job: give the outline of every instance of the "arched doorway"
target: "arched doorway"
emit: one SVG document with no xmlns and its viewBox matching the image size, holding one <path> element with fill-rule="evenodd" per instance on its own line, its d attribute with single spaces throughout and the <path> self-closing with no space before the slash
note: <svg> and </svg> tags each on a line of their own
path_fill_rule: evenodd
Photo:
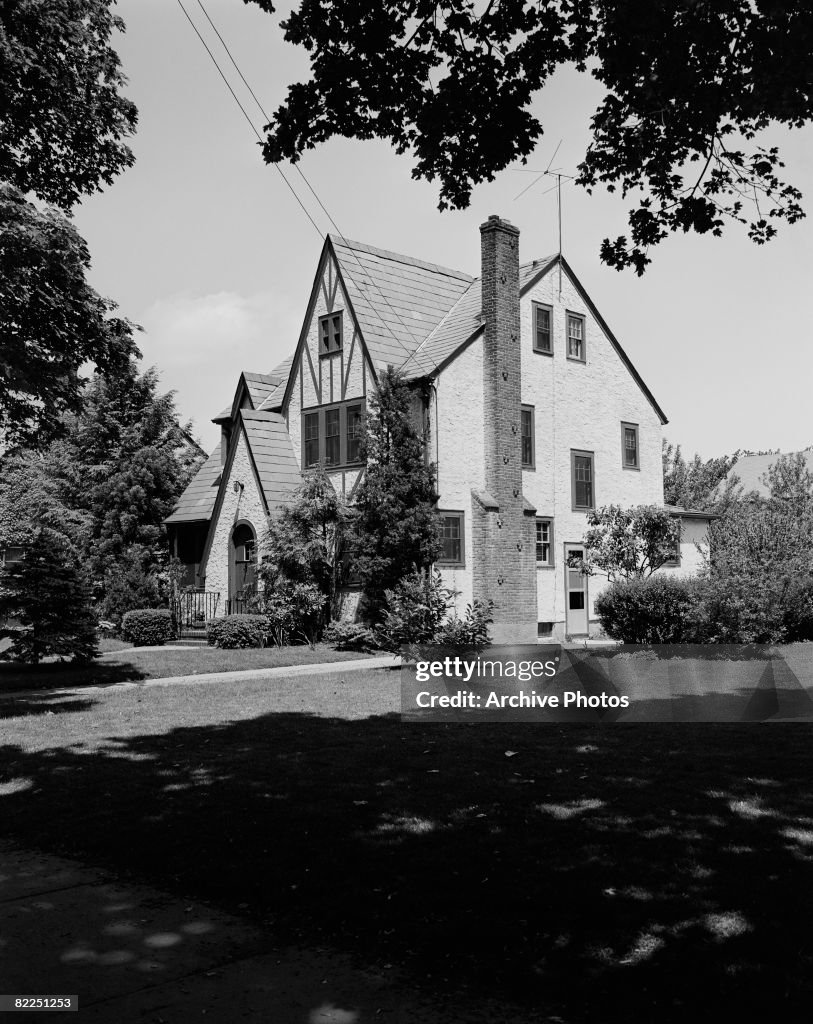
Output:
<svg viewBox="0 0 813 1024">
<path fill-rule="evenodd" d="M 257 587 L 256 572 L 257 553 L 256 548 L 256 535 L 250 523 L 242 521 L 235 526 L 231 534 L 229 568 L 229 610 L 233 613 L 247 611 L 247 602 L 256 592 Z"/>
</svg>

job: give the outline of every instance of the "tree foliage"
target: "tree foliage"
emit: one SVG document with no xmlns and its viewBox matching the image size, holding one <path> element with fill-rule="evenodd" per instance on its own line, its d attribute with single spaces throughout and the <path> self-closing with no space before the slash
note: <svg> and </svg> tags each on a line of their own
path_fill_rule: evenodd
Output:
<svg viewBox="0 0 813 1024">
<path fill-rule="evenodd" d="M 740 452 L 731 456 L 725 455 L 703 461 L 697 453 L 688 462 L 683 455 L 680 445 L 672 445 L 664 439 L 662 443 L 662 452 L 664 483 L 664 499 L 667 504 L 700 511 L 722 512 L 742 496 L 742 488 L 738 477 L 732 471 L 738 460 Z"/>
<path fill-rule="evenodd" d="M 680 3 L 627 0 L 603 3 L 562 0 L 541 4 L 525 0 L 490 0 L 485 7 L 471 0 L 344 0 L 303 0 L 283 24 L 286 39 L 308 50 L 311 77 L 293 85 L 270 123 L 264 153 L 266 161 L 296 160 L 304 151 L 334 136 L 388 139 L 399 153 L 414 152 L 413 177 L 440 181 L 440 208 L 468 206 L 472 187 L 533 152 L 544 131 L 532 101 L 558 68 L 570 64 L 596 78 L 605 93 L 591 121 L 592 138 L 578 172 L 578 185 L 616 190 L 630 203 L 629 234 L 602 242 L 601 258 L 612 267 L 645 270 L 651 248 L 673 231 L 721 234 L 726 223 L 740 222 L 756 243 L 770 240 L 782 220 L 792 223 L 803 216 L 798 189 L 780 179 L 782 164 L 778 148 L 760 143 L 761 132 L 772 122 L 796 128 L 810 121 L 813 107 L 808 73 L 813 49 L 813 11 L 809 5 L 745 0 L 686 0 Z M 273 0 L 244 0 L 272 12 Z"/>
<path fill-rule="evenodd" d="M 134 130 L 137 118 L 136 108 L 120 92 L 126 83 L 116 51 L 110 46 L 111 34 L 124 29 L 123 21 L 112 13 L 114 0 L 5 0 L 0 7 L 0 178 L 63 209 L 70 209 L 80 197 L 100 189 L 133 162 L 133 154 L 124 141 Z"/>
<path fill-rule="evenodd" d="M 611 581 L 618 579 L 646 579 L 672 558 L 680 540 L 680 523 L 666 510 L 657 506 L 641 505 L 625 509 L 615 505 L 609 505 L 589 512 L 587 516 L 587 530 L 584 537 L 585 553 L 585 571 L 605 573 Z"/>
<path fill-rule="evenodd" d="M 69 657 L 80 662 L 90 662 L 97 654 L 96 618 L 91 606 L 91 596 L 84 572 L 70 543 L 62 533 L 48 526 L 32 526 L 26 539 L 24 558 L 0 569 L 0 623 L 7 622 L 2 634 L 11 638 L 13 644 L 3 656 L 29 663 L 37 663 L 45 656 Z"/>
<path fill-rule="evenodd" d="M 435 471 L 427 456 L 428 430 L 417 411 L 420 398 L 396 370 L 389 368 L 380 377 L 377 393 L 372 397 L 364 443 L 366 469 L 355 499 L 356 514 L 353 547 L 354 562 L 374 617 L 383 609 L 385 591 L 394 589 L 404 577 L 415 569 L 426 570 L 441 554 L 439 517 L 436 508 Z"/>
<path fill-rule="evenodd" d="M 86 245 L 69 220 L 55 209 L 40 209 L 25 200 L 19 190 L 0 182 L 0 429 L 5 445 L 24 444 L 31 446 L 44 444 L 60 431 L 64 413 L 80 411 L 85 380 L 80 374 L 84 364 L 91 363 L 102 372 L 113 373 L 125 369 L 128 358 L 137 352 L 129 322 L 111 316 L 115 305 L 99 296 L 85 280 L 91 261 Z"/>
</svg>

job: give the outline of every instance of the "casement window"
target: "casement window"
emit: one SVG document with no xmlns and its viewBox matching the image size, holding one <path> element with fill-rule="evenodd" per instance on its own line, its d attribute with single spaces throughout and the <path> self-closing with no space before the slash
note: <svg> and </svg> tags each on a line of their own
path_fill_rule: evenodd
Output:
<svg viewBox="0 0 813 1024">
<path fill-rule="evenodd" d="M 304 411 L 302 419 L 302 469 L 310 469 L 320 464 L 329 470 L 361 464 L 360 447 L 365 425 L 365 403 L 357 399 L 351 402 L 336 403 Z"/>
<path fill-rule="evenodd" d="M 571 450 L 572 505 L 573 511 L 584 511 L 595 508 L 594 477 L 594 452 Z"/>
<path fill-rule="evenodd" d="M 319 317 L 319 346 L 320 356 L 329 356 L 341 351 L 343 346 L 343 323 L 342 312 Z"/>
<path fill-rule="evenodd" d="M 637 424 L 625 422 L 622 422 L 621 426 L 622 444 L 622 467 L 625 469 L 639 469 L 639 428 Z"/>
<path fill-rule="evenodd" d="M 442 553 L 436 564 L 449 567 L 464 567 L 465 563 L 464 528 L 464 513 L 460 511 L 444 511 L 439 511 L 441 523 L 441 531 Z"/>
<path fill-rule="evenodd" d="M 320 448 L 319 425 L 320 416 L 318 412 L 306 413 L 303 418 L 303 469 L 315 467 L 320 461 Z"/>
<path fill-rule="evenodd" d="M 535 469 L 535 426 L 534 407 L 523 405 L 521 409 L 521 462 L 522 468 Z"/>
<path fill-rule="evenodd" d="M 346 460 L 348 464 L 357 464 L 361 462 L 361 441 L 364 430 L 363 406 L 359 403 L 347 406 L 346 419 Z"/>
<path fill-rule="evenodd" d="M 552 306 L 533 302 L 533 350 L 538 353 L 553 355 L 553 339 Z"/>
<path fill-rule="evenodd" d="M 578 314 L 567 312 L 567 357 L 572 360 L 586 362 L 586 349 L 585 316 Z"/>
<path fill-rule="evenodd" d="M 337 407 L 325 410 L 325 467 L 339 466 L 341 459 L 341 440 L 340 429 L 341 409 Z"/>
<path fill-rule="evenodd" d="M 554 564 L 553 551 L 554 553 L 553 540 L 553 520 L 549 518 L 536 518 L 536 561 L 538 567 L 552 567 Z"/>
</svg>

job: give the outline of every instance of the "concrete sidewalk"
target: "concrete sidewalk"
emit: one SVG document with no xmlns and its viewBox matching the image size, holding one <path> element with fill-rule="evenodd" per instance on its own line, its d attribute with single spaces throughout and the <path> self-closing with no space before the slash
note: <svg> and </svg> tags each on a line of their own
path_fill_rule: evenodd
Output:
<svg viewBox="0 0 813 1024">
<path fill-rule="evenodd" d="M 0 689 L 0 701 L 4 697 L 25 697 L 46 692 L 59 697 L 81 693 L 107 692 L 118 689 L 129 689 L 171 685 L 182 685 L 233 681 L 270 679 L 303 676 L 339 674 L 348 671 L 365 671 L 384 668 L 398 668 L 402 664 L 399 657 L 387 655 L 360 659 L 352 659 L 325 663 L 305 664 L 211 673 L 201 673 L 189 675 L 90 685 L 79 685 L 55 688 L 42 688 L 14 691 Z"/>
<path fill-rule="evenodd" d="M 59 858 L 0 844 L 0 987 L 3 994 L 78 995 L 79 1014 L 62 1018 L 89 1024 L 187 1024 L 192 1021 L 220 1024 L 377 1024 L 457 1024 L 521 1020 L 488 1002 L 424 994 L 404 982 L 389 964 L 379 970 L 355 967 L 346 955 L 322 949 L 308 950 L 276 948 L 272 926 L 260 927 L 200 903 L 183 900 L 141 885 L 122 884 L 104 873 Z M 55 1021 L 54 1012 L 26 1014 L 26 1020 Z"/>
</svg>

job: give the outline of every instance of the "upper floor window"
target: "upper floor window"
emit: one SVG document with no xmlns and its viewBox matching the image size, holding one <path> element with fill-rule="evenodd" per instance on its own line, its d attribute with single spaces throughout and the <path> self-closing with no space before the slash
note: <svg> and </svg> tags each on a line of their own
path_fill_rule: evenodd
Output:
<svg viewBox="0 0 813 1024">
<path fill-rule="evenodd" d="M 325 315 L 319 318 L 319 349 L 321 357 L 340 352 L 343 346 L 343 323 L 342 312 Z"/>
<path fill-rule="evenodd" d="M 586 358 L 585 319 L 584 315 L 567 312 L 567 358 L 584 362 Z"/>
<path fill-rule="evenodd" d="M 437 564 L 452 567 L 463 567 L 465 563 L 464 552 L 464 512 L 440 511 L 442 552 Z"/>
<path fill-rule="evenodd" d="M 534 469 L 535 465 L 534 422 L 534 406 L 521 406 L 521 444 L 522 448 L 521 461 L 522 468 Z"/>
<path fill-rule="evenodd" d="M 365 403 L 358 399 L 351 402 L 336 403 L 304 412 L 302 419 L 302 469 L 308 469 L 320 464 L 331 469 L 344 466 L 358 465 L 362 461 L 360 449 L 365 420 Z"/>
<path fill-rule="evenodd" d="M 572 506 L 574 510 L 579 511 L 595 508 L 594 483 L 594 456 L 592 452 L 572 450 L 571 455 L 572 497 Z"/>
<path fill-rule="evenodd" d="M 533 316 L 534 320 L 533 327 L 533 348 L 535 352 L 553 355 L 552 312 L 552 307 L 544 304 L 533 303 Z"/>
<path fill-rule="evenodd" d="M 538 566 L 544 566 L 548 567 L 553 566 L 553 521 L 549 518 L 537 518 L 536 523 L 536 561 Z"/>
<path fill-rule="evenodd" d="M 621 426 L 622 430 L 622 466 L 626 469 L 639 469 L 639 429 L 637 424 L 622 422 Z"/>
</svg>

